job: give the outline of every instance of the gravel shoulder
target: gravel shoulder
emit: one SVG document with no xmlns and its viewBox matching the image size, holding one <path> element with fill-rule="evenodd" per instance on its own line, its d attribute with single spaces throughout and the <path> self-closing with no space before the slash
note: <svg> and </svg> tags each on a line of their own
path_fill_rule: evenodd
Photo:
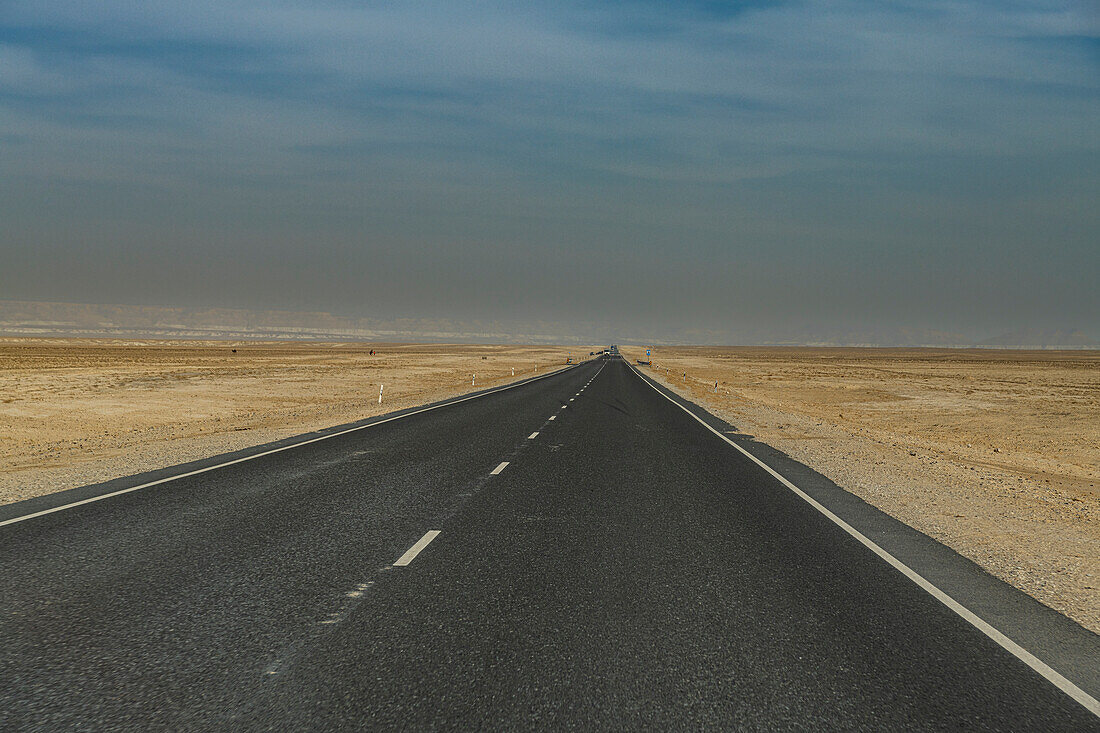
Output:
<svg viewBox="0 0 1100 733">
<path fill-rule="evenodd" d="M 502 384 L 562 367 L 569 353 L 586 358 L 593 347 L 184 341 L 8 338 L 0 343 L 0 504 L 171 466 Z M 377 400 L 384 384 L 382 405 Z"/>
<path fill-rule="evenodd" d="M 1096 633 L 1100 629 L 1100 352 L 1020 352 L 993 350 L 880 349 L 785 349 L 687 347 L 655 349 L 649 373 L 744 431 L 799 460 L 876 507 L 958 551 L 992 573 Z M 622 347 L 629 360 L 644 359 L 644 348 Z"/>
</svg>

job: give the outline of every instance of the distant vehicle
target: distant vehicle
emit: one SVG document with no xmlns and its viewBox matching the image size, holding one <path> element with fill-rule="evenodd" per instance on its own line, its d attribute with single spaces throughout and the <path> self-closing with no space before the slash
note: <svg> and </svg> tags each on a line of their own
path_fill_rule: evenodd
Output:
<svg viewBox="0 0 1100 733">
<path fill-rule="evenodd" d="M 573 361 L 572 357 L 568 357 L 566 363 L 568 364 L 573 363 Z"/>
<path fill-rule="evenodd" d="M 590 352 L 589 356 L 594 356 L 595 354 L 595 352 Z"/>
</svg>

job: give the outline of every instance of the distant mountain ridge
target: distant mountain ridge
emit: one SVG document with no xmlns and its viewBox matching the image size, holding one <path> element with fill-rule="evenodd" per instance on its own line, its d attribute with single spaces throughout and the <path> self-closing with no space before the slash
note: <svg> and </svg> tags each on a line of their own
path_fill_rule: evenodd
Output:
<svg viewBox="0 0 1100 733">
<path fill-rule="evenodd" d="M 447 341 L 497 342 L 521 340 L 526 343 L 562 343 L 563 334 L 552 324 L 532 324 L 526 329 L 494 323 L 408 318 L 388 320 L 346 317 L 324 312 L 258 311 L 240 309 L 164 307 L 19 301 L 0 301 L 0 335 L 15 335 L 110 337 L 244 339 Z"/>
<path fill-rule="evenodd" d="M 382 319 L 342 316 L 324 312 L 268 311 L 222 308 L 193 308 L 0 300 L 0 336 L 52 336 L 216 339 L 276 339 L 354 341 L 397 341 L 561 344 L 603 343 L 613 339 L 624 343 L 805 346 L 956 347 L 1046 349 L 1100 349 L 1100 336 L 1071 328 L 1055 330 L 1019 329 L 980 339 L 944 331 L 911 328 L 825 329 L 800 328 L 781 333 L 762 331 L 686 328 L 610 334 L 605 326 L 593 323 L 469 321 L 441 318 L 408 318 Z"/>
<path fill-rule="evenodd" d="M 902 328 L 890 329 L 880 328 L 869 330 L 839 330 L 826 334 L 804 331 L 791 338 L 782 340 L 760 339 L 758 343 L 784 344 L 804 346 L 931 347 L 968 348 L 1053 349 L 1100 349 L 1100 338 L 1075 329 L 1061 330 L 1019 329 L 984 338 L 976 338 L 954 333 L 928 329 Z"/>
<path fill-rule="evenodd" d="M 1098 339 L 1076 329 L 1044 331 L 1037 329 L 1019 329 L 1002 334 L 986 341 L 983 345 L 1011 348 L 1096 348 Z"/>
</svg>

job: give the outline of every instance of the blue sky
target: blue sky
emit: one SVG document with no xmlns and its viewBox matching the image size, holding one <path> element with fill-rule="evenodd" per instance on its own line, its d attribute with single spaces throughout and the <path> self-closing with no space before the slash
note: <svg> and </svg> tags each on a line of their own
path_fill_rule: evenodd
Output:
<svg viewBox="0 0 1100 733">
<path fill-rule="evenodd" d="M 616 327 L 674 329 L 683 324 L 749 339 L 755 334 L 848 328 L 928 328 L 978 334 L 1021 328 L 1100 328 L 1100 10 L 1088 2 L 608 2 L 560 3 L 160 2 L 8 2 L 0 16 L 0 299 L 327 310 L 351 315 L 557 320 L 583 319 Z"/>
</svg>

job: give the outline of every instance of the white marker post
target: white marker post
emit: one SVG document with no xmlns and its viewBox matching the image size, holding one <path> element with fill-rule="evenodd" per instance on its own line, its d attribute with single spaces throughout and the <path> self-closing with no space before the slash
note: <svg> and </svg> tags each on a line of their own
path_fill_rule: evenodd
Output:
<svg viewBox="0 0 1100 733">
<path fill-rule="evenodd" d="M 718 382 L 716 381 L 714 388 L 714 392 L 717 393 L 718 391 Z"/>
<path fill-rule="evenodd" d="M 475 373 L 472 375 L 471 386 L 475 386 L 476 382 L 476 373 Z"/>
<path fill-rule="evenodd" d="M 384 384 L 380 384 L 380 387 L 378 399 L 378 404 L 382 404 L 383 398 L 383 396 Z"/>
<path fill-rule="evenodd" d="M 513 366 L 511 369 L 511 374 L 514 378 L 515 374 L 515 370 Z"/>
</svg>

